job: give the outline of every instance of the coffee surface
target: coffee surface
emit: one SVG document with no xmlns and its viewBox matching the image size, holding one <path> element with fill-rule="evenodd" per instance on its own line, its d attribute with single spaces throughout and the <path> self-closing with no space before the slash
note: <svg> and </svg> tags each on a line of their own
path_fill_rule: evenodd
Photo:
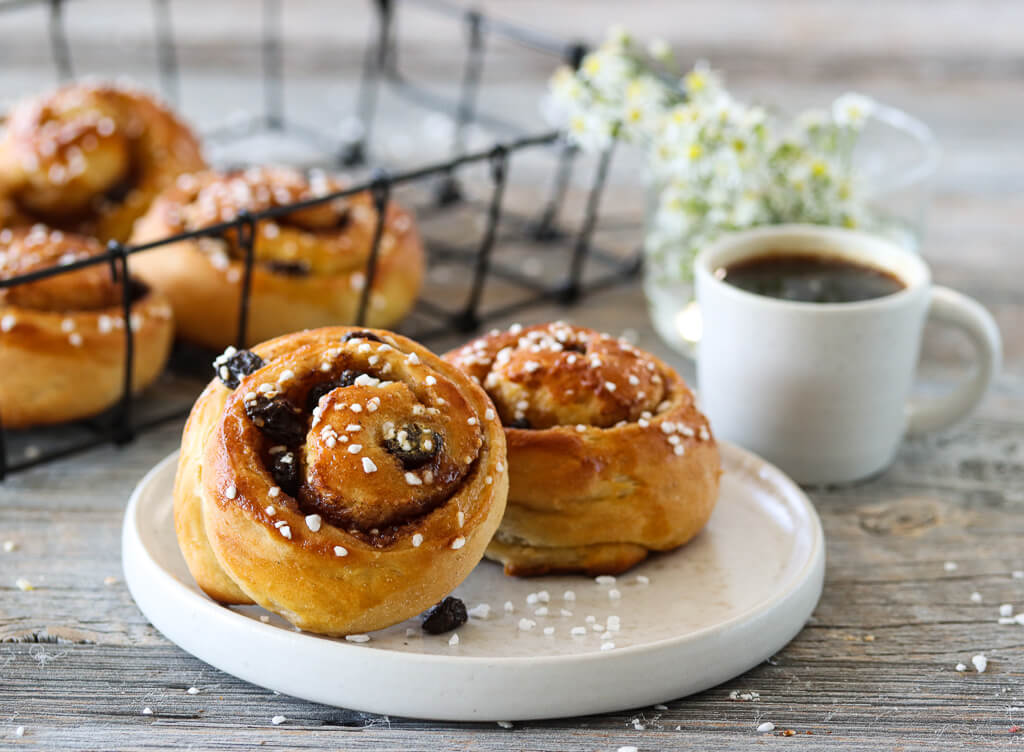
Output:
<svg viewBox="0 0 1024 752">
<path fill-rule="evenodd" d="M 813 254 L 778 252 L 747 259 L 718 270 L 716 275 L 731 285 L 752 293 L 788 301 L 815 303 L 845 303 L 874 299 L 898 292 L 906 287 L 902 281 L 888 272 L 840 258 Z"/>
</svg>

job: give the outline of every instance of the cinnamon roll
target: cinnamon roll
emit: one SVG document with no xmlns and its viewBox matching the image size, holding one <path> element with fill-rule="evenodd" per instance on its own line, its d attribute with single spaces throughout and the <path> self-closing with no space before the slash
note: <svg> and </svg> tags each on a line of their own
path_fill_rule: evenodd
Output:
<svg viewBox="0 0 1024 752">
<path fill-rule="evenodd" d="M 443 356 L 484 387 L 496 406 L 505 428 L 510 466 L 510 489 L 505 517 L 485 555 L 504 564 L 506 574 L 523 576 L 553 573 L 617 574 L 644 560 L 650 551 L 665 551 L 684 544 L 700 531 L 710 516 L 717 497 L 721 461 L 706 418 L 697 410 L 692 392 L 671 368 L 651 355 L 607 335 L 561 322 L 491 333 Z"/>
<path fill-rule="evenodd" d="M 369 193 L 361 193 L 258 223 L 253 240 L 253 264 L 247 332 L 248 342 L 257 342 L 292 331 L 328 325 L 353 323 L 367 279 L 365 273 L 379 216 Z M 171 297 L 182 337 L 207 347 L 222 348 L 236 341 L 245 254 L 235 233 L 223 238 L 200 238 L 150 250 L 132 257 L 133 270 Z M 236 219 L 241 210 L 254 212 L 334 193 L 344 188 L 344 183 L 316 171 L 307 175 L 288 168 L 257 168 L 225 173 L 210 172 L 182 177 L 156 201 L 137 227 L 132 242 L 142 243 Z M 372 326 L 389 326 L 403 317 L 414 303 L 423 278 L 424 252 L 412 215 L 392 201 L 388 207 L 365 321 Z"/>
<path fill-rule="evenodd" d="M 337 327 L 294 333 L 239 352 L 230 347 L 214 362 L 218 376 L 201 394 L 186 425 L 174 492 L 176 530 L 181 550 L 200 588 L 221 603 L 257 603 L 305 630 L 337 636 L 380 629 L 425 611 L 456 587 L 478 563 L 504 511 L 508 479 L 504 434 L 486 393 L 458 370 L 409 339 L 384 331 Z"/>
<path fill-rule="evenodd" d="M 115 404 L 123 393 L 126 350 L 125 323 L 123 312 L 123 280 L 115 279 L 109 263 L 100 263 L 0 290 L 0 418 L 5 427 L 17 428 L 62 422 L 91 416 Z M 38 227 L 0 230 L 0 279 L 6 280 L 49 267 L 73 263 L 103 253 L 103 249 L 95 240 Z M 139 390 L 152 382 L 166 363 L 173 335 L 172 311 L 166 298 L 135 280 L 128 281 L 131 311 L 128 323 L 133 334 L 133 389 Z"/>
<path fill-rule="evenodd" d="M 13 107 L 0 140 L 0 186 L 5 196 L 0 200 L 0 223 L 10 226 L 42 224 L 107 240 L 128 241 L 135 220 L 144 213 L 155 197 L 180 174 L 205 168 L 198 140 L 178 117 L 146 93 L 114 85 L 72 84 L 40 97 L 23 101 Z"/>
</svg>

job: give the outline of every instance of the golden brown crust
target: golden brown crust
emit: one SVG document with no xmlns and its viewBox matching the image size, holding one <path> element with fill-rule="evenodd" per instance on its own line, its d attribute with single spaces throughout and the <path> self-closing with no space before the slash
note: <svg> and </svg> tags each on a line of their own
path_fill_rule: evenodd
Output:
<svg viewBox="0 0 1024 752">
<path fill-rule="evenodd" d="M 186 426 L 175 490 L 176 531 L 185 559 L 201 588 L 216 600 L 228 603 L 254 602 L 276 612 L 304 630 L 339 636 L 383 628 L 419 613 L 441 600 L 467 576 L 482 556 L 504 512 L 508 478 L 504 433 L 486 394 L 452 366 L 410 340 L 385 331 L 336 327 L 290 334 L 252 348 L 263 362 L 233 390 L 217 381 L 208 385 L 196 404 Z M 317 404 L 311 413 L 299 410 L 304 429 L 284 446 L 257 408 L 267 400 L 285 400 L 294 405 Z M 298 484 L 290 492 L 272 467 L 278 456 L 299 464 Z M 309 394 L 323 382 L 335 386 L 313 401 Z"/>
<path fill-rule="evenodd" d="M 525 577 L 559 574 L 615 575 L 626 571 L 646 559 L 650 552 L 644 545 L 629 543 L 600 543 L 570 546 L 553 546 L 539 547 L 513 540 L 506 541 L 499 532 L 488 546 L 486 557 L 505 564 L 505 573 L 512 576 Z"/>
<path fill-rule="evenodd" d="M 135 220 L 143 214 L 156 196 L 179 175 L 206 167 L 197 138 L 177 116 L 146 93 L 114 85 L 73 84 L 14 106 L 0 142 L 0 184 L 4 195 L 0 202 L 0 226 L 22 226 L 41 222 L 56 228 L 108 240 L 128 241 Z"/>
<path fill-rule="evenodd" d="M 367 192 L 260 223 L 255 238 L 247 341 L 258 342 L 292 331 L 354 321 L 366 279 L 365 272 L 378 215 Z M 234 237 L 185 241 L 136 254 L 132 259 L 133 270 L 167 293 L 175 310 L 181 337 L 218 350 L 235 341 L 245 259 Z M 137 225 L 133 243 L 141 244 L 236 218 L 240 210 L 257 211 L 342 190 L 343 183 L 313 172 L 310 177 L 286 168 L 262 168 L 230 173 L 209 172 L 181 178 L 159 198 Z M 424 253 L 412 214 L 390 201 L 367 313 L 368 325 L 386 327 L 399 321 L 414 304 L 423 279 Z"/>
<path fill-rule="evenodd" d="M 444 356 L 485 387 L 506 423 L 525 427 L 506 427 L 510 469 L 510 489 L 506 514 L 486 556 L 502 562 L 508 575 L 533 575 L 554 572 L 619 573 L 645 559 L 649 551 L 666 551 L 689 541 L 706 524 L 716 500 L 720 467 L 718 451 L 706 420 L 696 407 L 691 391 L 672 369 L 649 354 L 591 330 L 556 323 L 492 333 Z"/>
<path fill-rule="evenodd" d="M 24 283 L 0 291 L 0 395 L 0 418 L 8 429 L 64 422 L 94 415 L 115 404 L 123 393 L 125 338 L 121 284 L 112 279 L 110 266 L 104 262 L 29 283 Z M 0 280 L 61 264 L 73 263 L 102 253 L 102 247 L 92 239 L 39 228 L 0 231 Z M 173 334 L 172 312 L 167 300 L 157 292 L 137 285 L 129 324 L 134 335 L 133 389 L 139 391 L 154 380 L 167 361 Z"/>
</svg>

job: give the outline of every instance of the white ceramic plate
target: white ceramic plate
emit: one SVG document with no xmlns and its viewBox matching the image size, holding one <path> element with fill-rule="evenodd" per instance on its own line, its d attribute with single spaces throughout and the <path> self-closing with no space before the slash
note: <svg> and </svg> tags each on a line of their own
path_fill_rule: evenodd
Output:
<svg viewBox="0 0 1024 752">
<path fill-rule="evenodd" d="M 679 551 L 655 557 L 607 586 L 587 577 L 507 578 L 496 565 L 484 560 L 456 592 L 470 607 L 486 602 L 492 608 L 489 619 L 473 618 L 458 630 L 459 644 L 449 645 L 450 635 L 426 636 L 415 619 L 372 634 L 369 642 L 358 644 L 296 631 L 278 617 L 257 607 L 223 607 L 208 599 L 193 582 L 177 546 L 172 517 L 172 490 L 177 454 L 164 459 L 138 484 L 127 509 L 123 530 L 123 562 L 127 584 L 141 611 L 167 638 L 209 664 L 260 686 L 317 702 L 377 713 L 443 720 L 511 720 L 559 717 L 614 711 L 663 702 L 707 689 L 750 669 L 779 650 L 800 631 L 820 598 L 824 573 L 824 539 L 818 516 L 802 491 L 779 470 L 747 452 L 720 441 L 724 466 L 720 499 L 707 529 Z M 611 614 L 619 616 L 620 630 L 602 637 Z M 546 590 L 551 599 L 528 604 L 528 595 Z M 523 617 L 537 623 L 526 632 L 519 628 Z M 586 636 L 572 636 L 572 627 L 585 627 Z M 576 600 L 564 600 L 566 590 L 573 590 Z M 516 609 L 506 613 L 506 600 Z"/>
</svg>

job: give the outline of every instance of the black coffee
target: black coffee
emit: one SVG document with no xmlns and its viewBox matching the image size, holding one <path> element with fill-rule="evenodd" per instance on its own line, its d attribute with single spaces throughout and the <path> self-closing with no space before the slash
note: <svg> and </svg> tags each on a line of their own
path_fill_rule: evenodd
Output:
<svg viewBox="0 0 1024 752">
<path fill-rule="evenodd" d="M 716 276 L 734 286 L 755 294 L 789 301 L 815 303 L 844 303 L 874 299 L 895 293 L 906 287 L 901 280 L 887 272 L 836 257 L 809 254 L 778 252 L 741 261 L 718 270 Z"/>
</svg>

